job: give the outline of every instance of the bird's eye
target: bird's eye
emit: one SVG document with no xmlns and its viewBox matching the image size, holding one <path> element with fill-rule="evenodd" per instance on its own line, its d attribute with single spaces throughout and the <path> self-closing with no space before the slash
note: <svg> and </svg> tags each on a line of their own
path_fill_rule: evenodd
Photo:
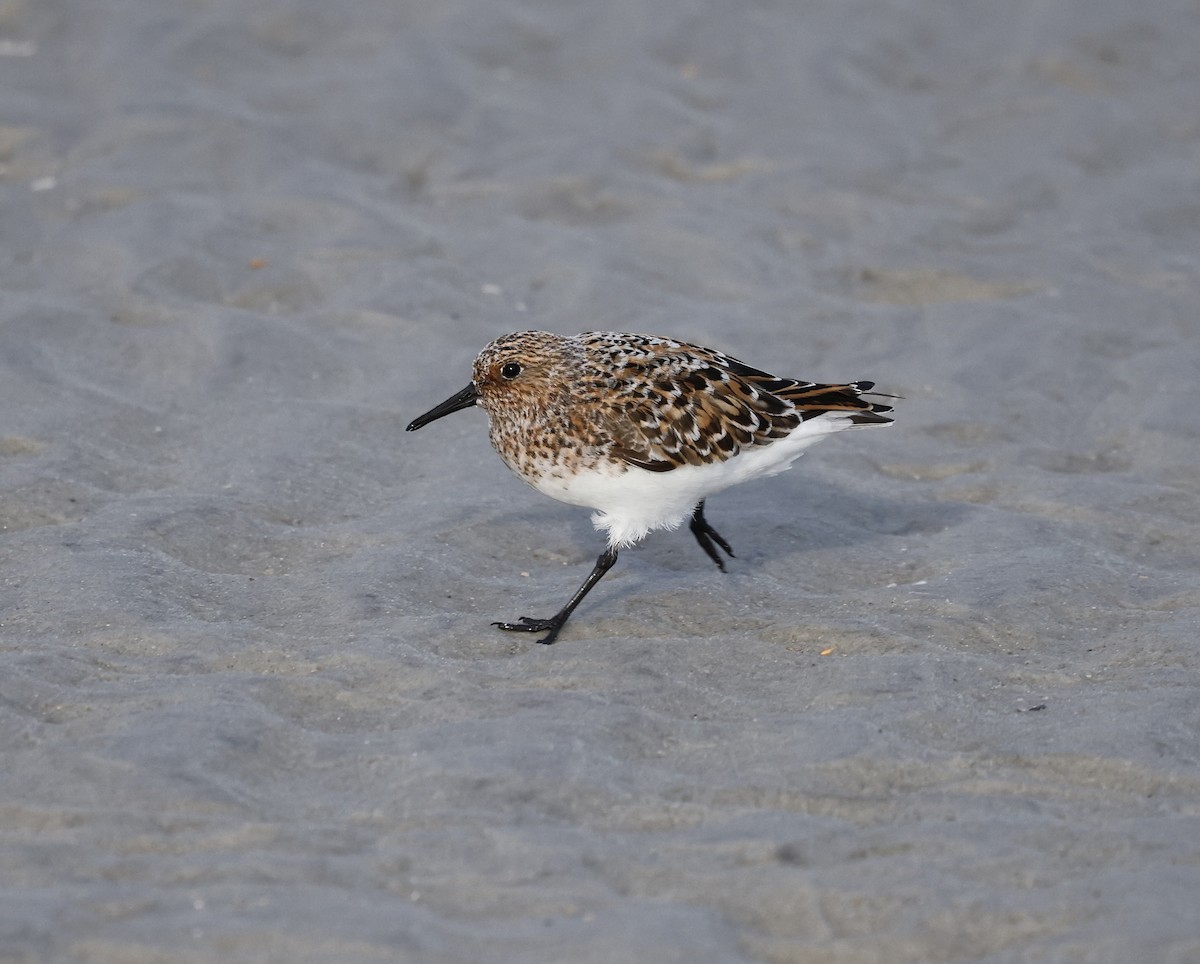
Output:
<svg viewBox="0 0 1200 964">
<path fill-rule="evenodd" d="M 503 378 L 507 380 L 511 380 L 517 377 L 522 370 L 522 366 L 516 362 L 508 362 L 502 366 L 500 373 Z"/>
</svg>

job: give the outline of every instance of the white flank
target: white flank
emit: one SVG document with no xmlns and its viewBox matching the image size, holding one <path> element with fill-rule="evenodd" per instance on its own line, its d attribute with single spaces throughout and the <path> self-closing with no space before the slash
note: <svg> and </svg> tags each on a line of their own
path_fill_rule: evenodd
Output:
<svg viewBox="0 0 1200 964">
<path fill-rule="evenodd" d="M 613 465 L 562 476 L 543 475 L 533 486 L 542 493 L 562 502 L 598 510 L 592 517 L 593 526 L 607 533 L 609 545 L 618 548 L 634 545 L 654 529 L 674 529 L 690 516 L 701 499 L 749 479 L 774 475 L 789 468 L 806 448 L 828 435 L 850 428 L 854 424 L 846 414 L 826 413 L 802 422 L 791 434 L 768 445 L 747 447 L 729 460 L 701 465 L 685 465 L 666 472 L 655 472 L 631 466 L 624 470 Z"/>
</svg>

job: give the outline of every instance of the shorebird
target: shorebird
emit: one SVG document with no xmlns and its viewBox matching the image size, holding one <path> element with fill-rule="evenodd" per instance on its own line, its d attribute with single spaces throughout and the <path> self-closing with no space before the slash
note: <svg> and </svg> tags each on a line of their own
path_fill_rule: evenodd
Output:
<svg viewBox="0 0 1200 964">
<path fill-rule="evenodd" d="M 476 357 L 469 386 L 408 424 L 410 432 L 453 412 L 477 405 L 488 415 L 490 441 L 507 466 L 526 483 L 558 501 L 594 509 L 592 524 L 607 535 L 607 545 L 587 577 L 563 607 L 551 617 L 493 623 L 503 630 L 546 633 L 538 642 L 552 644 L 576 607 L 617 560 L 619 549 L 637 543 L 653 530 L 677 528 L 685 519 L 700 546 L 722 571 L 726 568 L 718 549 L 733 558 L 732 548 L 704 517 L 705 498 L 740 482 L 785 471 L 811 443 L 851 427 L 890 424 L 890 406 L 866 399 L 875 385 L 870 381 L 825 384 L 774 376 L 718 351 L 658 336 L 588 331 L 574 337 L 528 330 L 499 337 Z"/>
</svg>

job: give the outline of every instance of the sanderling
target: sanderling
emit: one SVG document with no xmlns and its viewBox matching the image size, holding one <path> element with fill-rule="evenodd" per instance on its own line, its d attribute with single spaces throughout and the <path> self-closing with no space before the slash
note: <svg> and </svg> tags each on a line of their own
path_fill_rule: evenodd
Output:
<svg viewBox="0 0 1200 964">
<path fill-rule="evenodd" d="M 572 612 L 615 562 L 620 548 L 634 545 L 654 529 L 676 529 L 686 518 L 698 543 L 722 571 L 725 567 L 717 547 L 732 557 L 731 547 L 704 519 L 705 497 L 742 481 L 783 471 L 812 443 L 849 427 L 890 424 L 890 406 L 863 399 L 875 385 L 871 381 L 825 384 L 776 377 L 718 351 L 655 336 L 591 331 L 571 338 L 538 330 L 503 335 L 485 347 L 475 360 L 470 385 L 408 424 L 411 432 L 443 416 L 477 404 L 487 412 L 491 444 L 511 470 L 538 491 L 566 503 L 595 509 L 592 524 L 607 533 L 607 545 L 582 585 L 554 616 L 493 623 L 503 630 L 547 633 L 539 642 L 552 644 Z"/>
</svg>

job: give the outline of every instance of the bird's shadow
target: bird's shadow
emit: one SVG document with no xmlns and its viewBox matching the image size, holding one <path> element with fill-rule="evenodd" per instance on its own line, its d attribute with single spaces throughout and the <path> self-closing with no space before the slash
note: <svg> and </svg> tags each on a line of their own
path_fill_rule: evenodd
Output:
<svg viewBox="0 0 1200 964">
<path fill-rule="evenodd" d="M 722 492 L 706 502 L 705 513 L 709 524 L 729 542 L 736 557 L 725 562 L 729 571 L 840 547 L 865 547 L 886 542 L 891 537 L 932 535 L 957 524 L 971 509 L 966 504 L 903 499 L 878 495 L 809 476 L 800 488 L 771 482 Z M 536 533 L 553 526 L 541 553 L 580 566 L 593 561 L 606 545 L 603 536 L 590 525 L 590 511 L 547 505 L 503 511 L 494 519 L 512 532 L 528 527 L 531 545 L 538 545 Z M 713 568 L 693 538 L 685 522 L 676 531 L 654 531 L 635 547 L 622 551 L 622 560 L 634 553 L 646 564 L 672 571 Z M 547 513 L 555 515 L 551 524 Z"/>
</svg>

